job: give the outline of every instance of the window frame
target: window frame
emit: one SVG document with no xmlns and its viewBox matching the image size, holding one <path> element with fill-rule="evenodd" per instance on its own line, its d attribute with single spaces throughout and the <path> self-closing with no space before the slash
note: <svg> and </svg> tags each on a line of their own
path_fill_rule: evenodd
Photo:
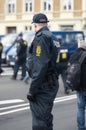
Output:
<svg viewBox="0 0 86 130">
<path fill-rule="evenodd" d="M 16 0 L 7 0 L 6 4 L 7 6 L 7 13 L 10 14 L 15 14 L 16 12 Z"/>
<path fill-rule="evenodd" d="M 24 7 L 24 12 L 27 13 L 32 13 L 33 11 L 33 4 L 34 4 L 33 0 L 23 0 L 24 5 L 23 3 Z M 32 9 L 29 8 L 31 8 L 30 5 L 32 2 Z M 26 7 L 26 3 L 27 5 L 28 7 Z M 29 2 L 26 2 L 27 1 Z M 28 5 L 29 5 L 30 6 L 28 6 Z M 26 10 L 26 8 L 27 8 L 27 9 Z"/>
<path fill-rule="evenodd" d="M 41 7 L 42 11 L 49 12 L 51 12 L 53 8 L 53 0 L 42 0 Z M 49 11 L 48 7 L 49 9 L 49 3 L 51 5 L 51 9 Z M 46 5 L 46 9 L 44 9 L 45 7 L 44 6 L 44 2 Z"/>
<path fill-rule="evenodd" d="M 73 10 L 73 0 L 61 0 L 61 9 L 62 9 L 62 11 L 72 11 Z M 69 3 L 70 2 L 70 4 Z M 66 6 L 64 7 L 64 6 Z M 71 6 L 70 5 L 71 5 Z M 69 6 L 70 6 L 70 7 Z M 70 8 L 71 7 L 71 8 Z"/>
</svg>

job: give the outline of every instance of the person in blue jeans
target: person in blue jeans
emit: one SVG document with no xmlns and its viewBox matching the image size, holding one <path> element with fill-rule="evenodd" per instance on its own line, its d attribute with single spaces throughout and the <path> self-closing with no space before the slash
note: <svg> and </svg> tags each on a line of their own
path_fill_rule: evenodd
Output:
<svg viewBox="0 0 86 130">
<path fill-rule="evenodd" d="M 80 79 L 80 83 L 77 90 L 77 129 L 80 130 L 86 130 L 85 121 L 85 114 L 86 100 L 86 57 L 85 57 L 81 65 L 81 70 Z M 85 52 L 86 52 L 86 44 L 83 40 L 83 44 L 82 42 L 81 44 L 75 52 L 73 56 L 71 57 L 76 58 L 78 57 L 79 58 L 82 53 Z"/>
<path fill-rule="evenodd" d="M 77 95 L 77 99 L 78 97 L 77 102 L 78 107 L 77 114 L 77 118 L 78 130 L 86 130 L 85 123 L 85 114 L 86 100 L 86 91 L 82 92 L 79 92 L 78 90 Z"/>
</svg>

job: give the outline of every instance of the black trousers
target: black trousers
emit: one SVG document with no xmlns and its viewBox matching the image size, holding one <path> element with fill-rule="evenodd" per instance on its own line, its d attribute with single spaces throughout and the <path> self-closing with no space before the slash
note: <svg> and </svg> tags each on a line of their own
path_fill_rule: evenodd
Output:
<svg viewBox="0 0 86 130">
<path fill-rule="evenodd" d="M 17 76 L 18 71 L 20 66 L 22 67 L 22 73 L 21 77 L 24 78 L 26 75 L 26 60 L 19 60 L 15 62 L 14 70 L 14 74 L 13 75 L 15 79 Z"/>
<path fill-rule="evenodd" d="M 2 60 L 0 56 L 0 58 L 0 75 L 3 71 L 1 66 Z"/>
<path fill-rule="evenodd" d="M 32 130 L 53 130 L 53 116 L 52 114 L 53 102 L 56 96 L 58 90 L 59 84 L 58 86 L 58 81 L 56 81 L 56 85 L 52 86 L 52 87 L 51 89 L 48 83 L 43 83 L 41 87 L 40 86 L 40 90 L 37 96 L 36 97 L 34 102 L 30 101 L 30 106 L 32 114 Z"/>
</svg>

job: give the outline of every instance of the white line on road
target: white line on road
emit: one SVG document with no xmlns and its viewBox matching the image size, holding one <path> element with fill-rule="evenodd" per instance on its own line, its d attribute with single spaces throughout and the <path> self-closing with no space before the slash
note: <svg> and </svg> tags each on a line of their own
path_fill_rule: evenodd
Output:
<svg viewBox="0 0 86 130">
<path fill-rule="evenodd" d="M 8 71 L 10 72 L 5 72 L 0 75 L 5 76 L 6 76 L 9 75 L 7 76 L 13 75 L 13 72 L 12 72 Z M 22 74 L 20 73 L 22 72 L 18 72 L 18 75 Z"/>
<path fill-rule="evenodd" d="M 29 104 L 30 103 L 26 103 L 19 105 L 15 105 L 8 107 L 0 108 L 0 111 L 3 110 L 11 109 L 21 107 L 28 106 Z"/>
<path fill-rule="evenodd" d="M 6 110 L 16 108 L 18 109 L 12 110 L 10 110 L 5 112 L 1 112 L 0 115 L 4 115 L 9 114 L 16 112 L 22 111 L 25 110 L 29 110 L 30 109 L 29 104 L 30 103 L 24 103 L 26 104 L 16 105 L 8 107 L 0 108 L 0 110 Z M 73 95 L 61 97 L 56 98 L 54 102 L 54 103 L 58 103 L 70 100 L 76 99 L 77 98 L 75 94 Z M 12 101 L 12 100 L 8 100 L 8 104 L 10 102 L 14 103 Z M 22 102 L 24 102 L 24 100 L 19 100 Z M 15 101 L 19 102 L 18 101 L 18 100 L 13 100 Z M 6 101 L 2 101 L 5 103 L 6 102 L 7 103 Z M 24 107 L 22 108 L 18 108 L 19 107 Z M 28 107 L 25 107 L 26 106 Z"/>
<path fill-rule="evenodd" d="M 9 114 L 16 112 L 18 112 L 24 110 L 30 109 L 30 107 L 26 107 L 22 108 L 13 110 L 0 113 L 0 115 L 4 115 Z"/>
<path fill-rule="evenodd" d="M 72 96 L 68 96 L 60 97 L 55 99 L 54 103 L 57 103 L 70 100 L 78 98 L 75 96 L 77 95 L 70 95 Z"/>
<path fill-rule="evenodd" d="M 4 104 L 8 104 L 17 103 L 24 102 L 24 100 L 18 99 L 11 99 L 13 100 L 8 100 L 0 101 L 0 105 Z"/>
<path fill-rule="evenodd" d="M 0 75 L 5 76 L 6 76 L 9 75 L 7 76 L 13 75 L 13 69 L 11 68 L 5 67 L 7 68 L 2 69 L 5 71 Z M 18 72 L 19 76 L 21 73 L 20 69 Z"/>
</svg>

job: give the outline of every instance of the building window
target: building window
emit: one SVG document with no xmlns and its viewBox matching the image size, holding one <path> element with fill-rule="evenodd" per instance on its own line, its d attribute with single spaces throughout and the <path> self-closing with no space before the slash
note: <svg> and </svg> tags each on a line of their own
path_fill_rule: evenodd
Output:
<svg viewBox="0 0 86 130">
<path fill-rule="evenodd" d="M 42 6 L 44 11 L 51 11 L 51 7 L 52 3 L 51 4 L 52 0 L 43 0 L 43 6 Z"/>
<path fill-rule="evenodd" d="M 8 7 L 8 13 L 15 13 L 15 8 L 16 0 L 9 0 L 7 1 L 8 5 L 7 3 Z"/>
<path fill-rule="evenodd" d="M 25 0 L 25 12 L 32 12 L 32 0 Z"/>
<path fill-rule="evenodd" d="M 32 26 L 25 26 L 25 31 L 31 31 L 32 30 Z"/>
<path fill-rule="evenodd" d="M 73 31 L 74 28 L 73 27 L 75 26 L 71 25 L 61 25 L 60 28 L 61 31 Z"/>
<path fill-rule="evenodd" d="M 7 27 L 6 30 L 7 30 L 7 34 L 12 33 L 16 33 L 16 27 Z"/>
<path fill-rule="evenodd" d="M 72 0 L 62 0 L 62 9 L 65 10 L 71 10 L 72 8 Z"/>
</svg>

